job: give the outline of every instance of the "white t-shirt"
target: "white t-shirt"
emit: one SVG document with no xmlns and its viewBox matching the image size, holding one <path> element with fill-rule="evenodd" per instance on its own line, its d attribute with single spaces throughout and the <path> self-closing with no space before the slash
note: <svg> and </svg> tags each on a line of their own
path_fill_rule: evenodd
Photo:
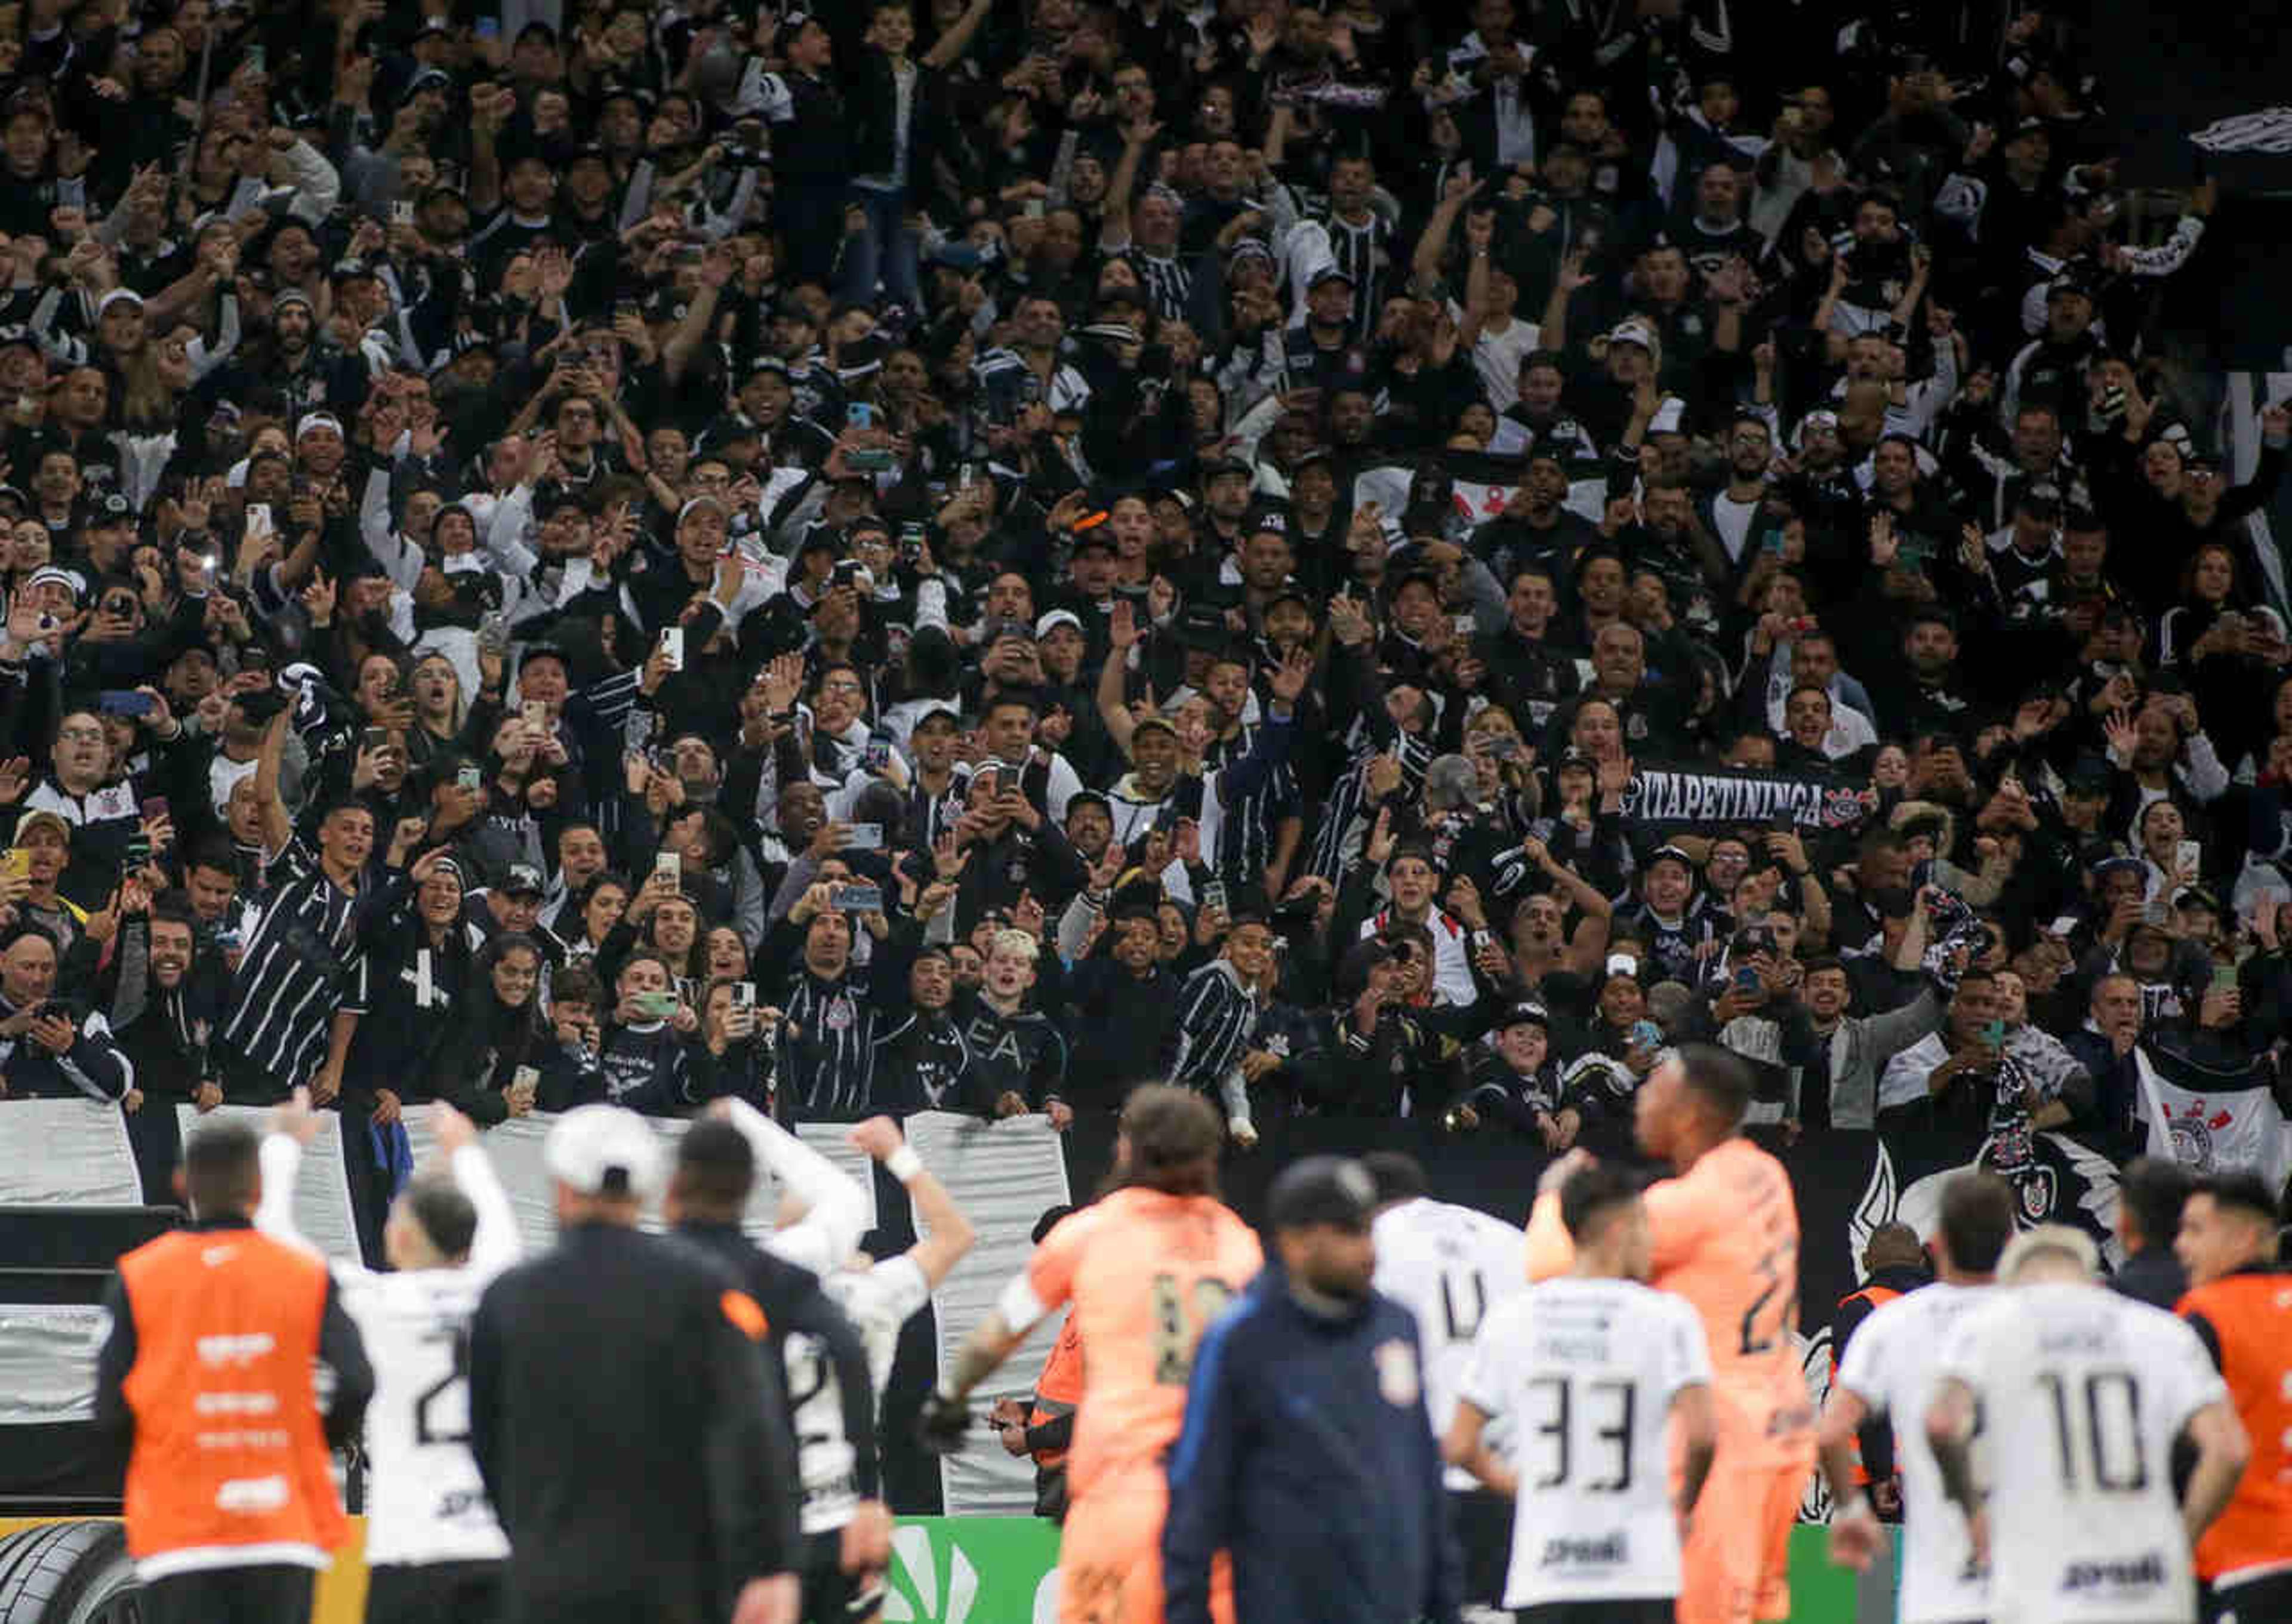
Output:
<svg viewBox="0 0 2292 1624">
<path fill-rule="evenodd" d="M 1626 1281 L 1563 1277 L 1526 1289 L 1494 1308 L 1481 1330 L 1459 1395 L 1485 1414 L 1513 1419 L 1520 1485 L 1504 1606 L 1517 1609 L 1554 1603 L 1672 1597 L 1681 1589 L 1681 1552 L 1668 1486 L 1666 1434 L 1671 1403 L 1682 1390 L 1713 1379 L 1701 1322 L 1686 1300 Z"/>
<path fill-rule="evenodd" d="M 1899 1606 L 1900 1624 L 1959 1624 L 1988 1616 L 1987 1576 L 1973 1569 L 1966 1520 L 1947 1499 L 1924 1425 L 1938 1384 L 1937 1365 L 1952 1328 L 1987 1299 L 1989 1289 L 1935 1283 L 1885 1303 L 1863 1321 L 1847 1345 L 1834 1386 L 1853 1392 L 1876 1418 L 1892 1421 L 1904 1498 L 1904 1531 Z M 1986 1438 L 1975 1442 L 1977 1483 L 1986 1483 Z"/>
<path fill-rule="evenodd" d="M 2172 1447 L 2192 1414 L 2226 1392 L 2195 1332 L 2178 1317 L 2094 1286 L 2048 1282 L 1995 1291 L 1956 1325 L 1941 1357 L 1940 1374 L 1963 1381 L 1979 1397 L 1993 1473 L 1989 1505 L 1992 1555 L 1990 1624 L 2193 1624 L 2197 1606 L 2191 1554 L 2173 1484 Z"/>
<path fill-rule="evenodd" d="M 1454 1416 L 1458 1391 L 1478 1334 L 1491 1308 L 1526 1288 L 1525 1237 L 1520 1229 L 1474 1208 L 1420 1198 L 1398 1204 L 1377 1216 L 1373 1231 L 1376 1258 L 1374 1287 L 1409 1308 L 1419 1330 L 1425 1401 L 1435 1436 L 1445 1436 Z M 1449 1468 L 1446 1477 L 1451 1490 L 1470 1490 L 1477 1482 L 1459 1468 Z M 1506 1426 L 1489 1441 L 1490 1449 L 1510 1459 Z"/>
<path fill-rule="evenodd" d="M 832 1269 L 821 1276 L 822 1288 L 852 1322 L 862 1337 L 877 1398 L 882 1399 L 891 1373 L 900 1336 L 906 1321 L 929 1304 L 931 1289 L 920 1265 L 905 1253 L 878 1262 L 867 1270 Z"/>
</svg>

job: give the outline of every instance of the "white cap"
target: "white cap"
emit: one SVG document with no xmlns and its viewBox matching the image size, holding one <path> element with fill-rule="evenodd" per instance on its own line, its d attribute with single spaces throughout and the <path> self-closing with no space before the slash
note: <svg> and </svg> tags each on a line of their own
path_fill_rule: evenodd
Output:
<svg viewBox="0 0 2292 1624">
<path fill-rule="evenodd" d="M 628 1195 L 640 1200 L 651 1198 L 660 1187 L 663 1158 L 659 1142 L 642 1117 L 617 1106 L 593 1104 L 578 1107 L 560 1119 L 545 1141 L 545 1166 L 553 1177 L 582 1195 Z"/>
<path fill-rule="evenodd" d="M 1080 618 L 1070 610 L 1051 610 L 1037 619 L 1033 633 L 1038 641 L 1047 636 L 1051 630 L 1061 625 L 1068 626 L 1080 633 L 1084 630 Z"/>
</svg>

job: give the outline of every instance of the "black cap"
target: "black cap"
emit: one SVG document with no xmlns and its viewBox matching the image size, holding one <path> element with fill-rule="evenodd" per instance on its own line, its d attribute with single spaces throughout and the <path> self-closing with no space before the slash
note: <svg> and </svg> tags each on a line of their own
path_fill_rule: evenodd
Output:
<svg viewBox="0 0 2292 1624">
<path fill-rule="evenodd" d="M 1543 1004 L 1531 1000 L 1521 1000 L 1509 1006 L 1496 1024 L 1496 1030 L 1500 1031 L 1522 1024 L 1531 1024 L 1549 1030 L 1549 1014 Z"/>
<path fill-rule="evenodd" d="M 2084 754 L 2078 757 L 2064 778 L 2065 786 L 2071 789 L 2083 789 L 2102 794 L 2108 793 L 2112 781 L 2112 769 L 2106 758 L 2094 754 Z"/>
<path fill-rule="evenodd" d="M 1330 1155 L 1317 1155 L 1304 1158 L 1283 1170 L 1271 1185 L 1267 1199 L 1267 1217 L 1276 1232 L 1326 1224 L 1357 1232 L 1369 1229 L 1376 1198 L 1376 1182 L 1357 1159 Z"/>
<path fill-rule="evenodd" d="M 545 885 L 540 870 L 531 864 L 517 862 L 508 865 L 504 877 L 497 889 L 506 895 L 529 894 L 538 896 L 545 895 Z"/>
</svg>

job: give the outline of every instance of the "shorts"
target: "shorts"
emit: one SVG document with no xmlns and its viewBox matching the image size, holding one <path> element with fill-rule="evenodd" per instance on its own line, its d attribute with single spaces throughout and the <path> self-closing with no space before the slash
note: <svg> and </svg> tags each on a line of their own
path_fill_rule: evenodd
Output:
<svg viewBox="0 0 2292 1624">
<path fill-rule="evenodd" d="M 1683 1554 L 1683 1588 L 1678 1606 L 1679 1624 L 1753 1624 L 1753 1620 L 1779 1620 L 1789 1618 L 1788 1543 L 1810 1469 L 1806 1465 L 1729 1466 L 1723 1450 L 1701 1491 Z"/>
<path fill-rule="evenodd" d="M 183 1572 L 149 1581 L 141 1593 L 140 1618 L 146 1624 L 308 1624 L 317 1574 L 310 1568 L 278 1563 Z"/>
<path fill-rule="evenodd" d="M 1514 1523 L 1514 1502 L 1484 1489 L 1450 1491 L 1449 1496 L 1452 1524 L 1462 1559 L 1463 1600 L 1467 1604 L 1500 1604 L 1508 1576 L 1510 1551 Z"/>
<path fill-rule="evenodd" d="M 1672 1597 L 1553 1603 L 1521 1609 L 1514 1616 L 1517 1624 L 1674 1624 L 1676 1604 Z"/>
<path fill-rule="evenodd" d="M 474 1561 L 424 1564 L 386 1563 L 370 1568 L 365 1624 L 495 1624 L 502 1616 L 503 1563 Z"/>
<path fill-rule="evenodd" d="M 2292 1571 L 2279 1571 L 2219 1589 L 2207 1584 L 2201 1594 L 2201 1616 L 2207 1624 L 2276 1624 L 2292 1618 Z"/>
<path fill-rule="evenodd" d="M 881 1572 L 851 1574 L 843 1571 L 841 1530 L 805 1536 L 805 1556 L 801 1577 L 802 1596 L 799 1616 L 807 1624 L 866 1624 L 880 1613 L 885 1596 L 884 1576 Z"/>
<path fill-rule="evenodd" d="M 1163 1624 L 1164 1601 L 1161 1545 L 1167 1508 L 1167 1485 L 1158 1470 L 1125 1474 L 1072 1500 L 1061 1534 L 1057 1624 Z M 1211 1612 L 1217 1624 L 1235 1624 L 1230 1559 L 1223 1551 L 1214 1560 L 1211 1576 Z"/>
</svg>

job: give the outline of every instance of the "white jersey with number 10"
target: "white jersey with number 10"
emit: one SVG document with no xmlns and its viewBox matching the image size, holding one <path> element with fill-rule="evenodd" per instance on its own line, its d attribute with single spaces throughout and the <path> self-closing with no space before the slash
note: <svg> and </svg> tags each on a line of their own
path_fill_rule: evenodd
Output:
<svg viewBox="0 0 2292 1624">
<path fill-rule="evenodd" d="M 1955 1327 L 1942 1354 L 1941 1374 L 1961 1381 L 1977 1395 L 1989 1447 L 1990 1624 L 2190 1624 L 2197 1612 L 2191 1553 L 2173 1482 L 2172 1447 L 2194 1413 L 2226 1393 L 2194 1330 L 2174 1315 L 2094 1286 L 2047 1282 L 1994 1290 Z"/>
</svg>

